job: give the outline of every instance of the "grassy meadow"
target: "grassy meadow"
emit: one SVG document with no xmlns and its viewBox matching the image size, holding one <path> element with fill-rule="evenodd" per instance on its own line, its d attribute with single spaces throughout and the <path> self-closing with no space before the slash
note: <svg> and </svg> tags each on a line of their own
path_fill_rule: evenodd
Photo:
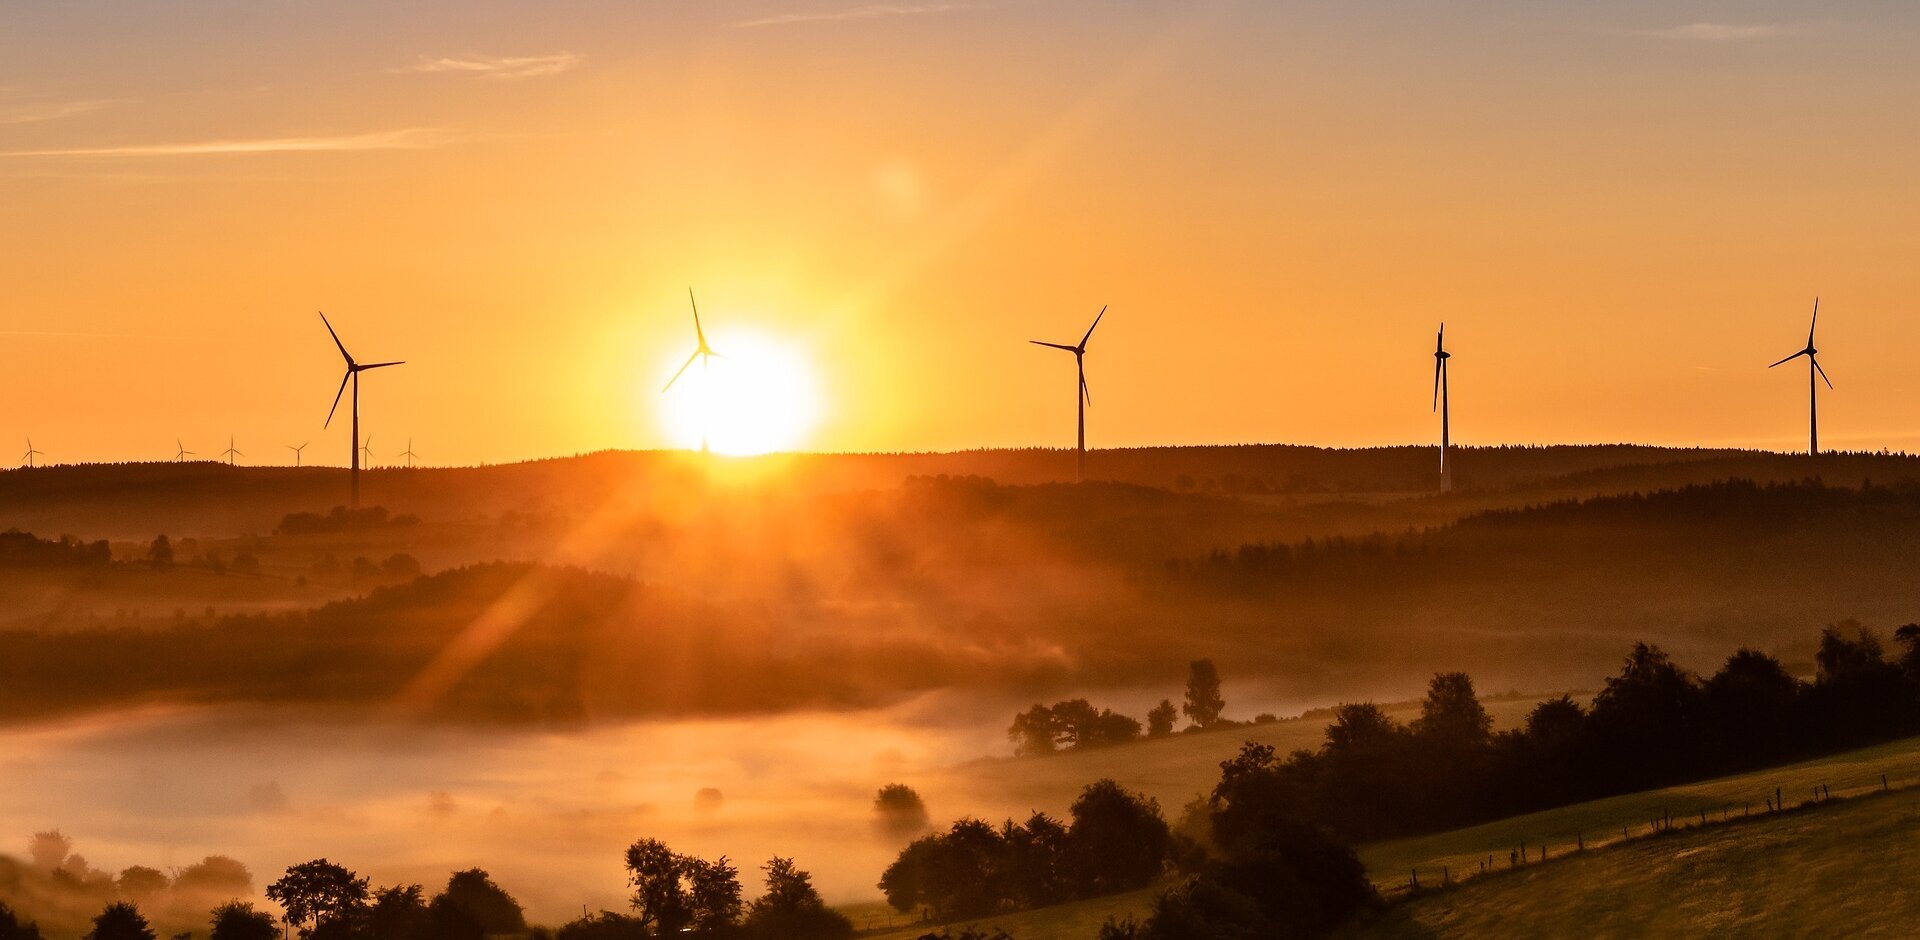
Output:
<svg viewBox="0 0 1920 940">
<path fill-rule="evenodd" d="M 1902 935 L 1896 926 L 1920 922 L 1920 897 L 1881 905 L 1900 893 L 1901 876 L 1920 854 L 1920 737 L 1785 766 L 1567 806 L 1457 830 L 1360 846 L 1359 852 L 1382 893 L 1396 901 L 1383 916 L 1350 932 L 1353 937 L 1477 936 L 1678 936 L 1759 930 L 1773 935 L 1819 935 L 1849 924 L 1879 925 L 1883 935 Z M 1108 917 L 1145 916 L 1157 891 L 1147 890 L 969 922 L 965 926 L 1005 929 L 1018 940 L 1090 940 Z M 1669 812 L 1676 828 L 1698 824 L 1703 809 L 1712 821 L 1741 814 L 1750 799 L 1759 818 L 1776 786 L 1790 808 L 1810 800 L 1820 783 L 1845 800 L 1811 811 L 1647 839 L 1650 820 Z M 1172 770 L 1184 755 L 1197 771 L 1198 742 L 1232 736 L 1214 733 L 1103 753 L 1143 752 L 1139 766 Z M 1496 855 L 1496 874 L 1445 892 L 1404 900 L 1408 872 L 1418 866 L 1424 885 L 1438 884 L 1443 864 L 1456 876 L 1473 874 L 1488 854 Z M 1535 859 L 1543 841 L 1555 863 L 1508 872 L 1507 852 L 1525 841 Z M 1303 730 L 1312 720 L 1280 722 L 1266 743 L 1311 746 Z M 886 910 L 877 904 L 844 909 L 862 926 L 887 924 Z M 1862 909 L 1808 911 L 1819 897 L 1853 897 Z M 924 926 L 874 931 L 877 940 L 908 940 L 926 933 Z M 1493 703 L 1497 721 L 1512 721 L 1523 703 Z M 1576 834 L 1584 834 L 1589 852 L 1575 856 Z M 1840 891 L 1857 870 L 1869 880 Z M 1896 791 L 1879 797 L 1882 772 Z M 1096 758 L 1103 751 L 1057 759 Z M 1623 824 L 1634 838 L 1621 842 Z"/>
</svg>

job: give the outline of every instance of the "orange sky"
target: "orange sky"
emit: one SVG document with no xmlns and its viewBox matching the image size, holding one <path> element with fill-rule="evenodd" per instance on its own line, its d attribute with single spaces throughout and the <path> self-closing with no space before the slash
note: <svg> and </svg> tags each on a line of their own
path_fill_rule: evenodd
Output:
<svg viewBox="0 0 1920 940">
<path fill-rule="evenodd" d="M 1440 5 L 1124 0 L 864 3 L 859 0 L 441 4 L 186 2 L 0 6 L 0 342 L 9 353 L 0 442 L 29 436 L 54 460 L 168 458 L 176 436 L 209 455 L 233 432 L 252 463 L 284 460 L 281 444 L 315 440 L 308 458 L 344 463 L 348 432 L 320 430 L 339 364 L 313 311 L 323 308 L 362 357 L 410 361 L 365 379 L 366 426 L 384 463 L 411 438 L 430 463 L 468 462 L 670 444 L 657 390 L 691 347 L 684 290 L 695 287 L 712 327 L 778 339 L 812 360 L 824 405 L 808 449 L 917 449 L 1072 442 L 1071 359 L 1025 340 L 1073 341 L 1102 303 L 1112 307 L 1088 357 L 1093 445 L 1256 441 L 1349 445 L 1428 440 L 1432 328 L 1445 318 L 1454 350 L 1455 439 L 1463 443 L 1598 441 L 1804 446 L 1805 372 L 1764 366 L 1797 348 L 1814 294 L 1823 295 L 1822 360 L 1839 388 L 1822 402 L 1823 443 L 1847 447 L 1919 447 L 1920 317 L 1915 39 L 1920 13 L 1892 4 L 1470 2 Z"/>
</svg>

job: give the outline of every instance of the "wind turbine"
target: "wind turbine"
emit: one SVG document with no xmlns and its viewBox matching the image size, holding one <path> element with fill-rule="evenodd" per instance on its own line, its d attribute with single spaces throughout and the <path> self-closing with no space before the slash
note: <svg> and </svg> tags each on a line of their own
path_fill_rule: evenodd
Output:
<svg viewBox="0 0 1920 940">
<path fill-rule="evenodd" d="M 370 468 L 373 461 L 373 453 L 371 447 L 371 439 L 370 434 L 365 440 L 361 448 L 361 453 L 364 464 Z"/>
<path fill-rule="evenodd" d="M 1084 480 L 1085 458 L 1085 412 L 1090 403 L 1090 394 L 1085 377 L 1084 357 L 1091 334 L 1103 317 L 1107 307 L 1103 306 L 1077 346 L 1038 341 L 1029 341 L 1034 344 L 1074 353 L 1078 378 L 1078 390 L 1077 401 L 1078 411 L 1076 465 L 1076 481 Z"/>
<path fill-rule="evenodd" d="M 34 460 L 38 456 L 44 456 L 44 452 L 41 452 L 34 448 L 30 436 L 27 440 L 27 448 L 23 458 L 23 462 L 27 467 L 31 468 L 35 466 Z"/>
<path fill-rule="evenodd" d="M 411 450 L 411 446 L 412 442 L 410 437 L 408 441 L 407 449 L 397 456 L 405 458 L 407 462 L 406 466 L 412 469 L 414 460 L 419 456 Z"/>
<path fill-rule="evenodd" d="M 359 434 L 359 412 L 358 405 L 359 375 L 364 371 L 403 364 L 404 360 L 364 364 L 358 363 L 346 349 L 322 312 L 322 320 L 345 361 L 346 371 L 323 428 L 328 427 L 349 382 L 353 384 L 352 415 L 352 434 L 350 451 L 351 507 L 357 509 L 359 504 L 359 473 L 361 461 L 361 440 Z"/>
<path fill-rule="evenodd" d="M 1440 326 L 1436 344 L 1434 384 L 1434 407 L 1442 417 L 1440 452 L 1440 492 L 1450 492 L 1452 483 L 1450 456 L 1450 418 L 1447 376 L 1447 364 L 1451 354 L 1444 349 L 1444 321 Z"/>
<path fill-rule="evenodd" d="M 304 447 L 308 445 L 306 441 L 299 445 L 285 445 L 288 449 L 293 451 L 296 456 L 296 467 L 301 466 L 301 457 Z"/>
<path fill-rule="evenodd" d="M 196 456 L 195 452 L 186 451 L 182 441 L 176 438 L 177 452 L 175 459 L 174 457 L 175 462 L 185 462 L 186 456 Z"/>
<path fill-rule="evenodd" d="M 222 452 L 222 455 L 227 457 L 230 466 L 235 465 L 234 457 L 245 455 L 237 450 L 234 445 L 234 438 L 230 434 L 230 439 L 229 448 Z"/>
<path fill-rule="evenodd" d="M 689 298 L 696 330 L 697 347 L 690 355 L 688 359 L 663 388 L 662 394 L 668 392 L 693 363 L 696 359 L 700 360 L 703 372 L 702 395 L 708 395 L 705 380 L 710 359 L 720 355 L 708 345 L 698 314 L 697 306 L 692 289 L 689 287 Z M 703 454 L 709 451 L 708 429 L 707 424 L 709 416 L 703 413 L 701 421 L 702 425 L 702 435 L 701 450 Z"/>
<path fill-rule="evenodd" d="M 1817 390 L 1819 381 L 1824 380 L 1831 390 L 1834 386 L 1818 362 L 1814 337 L 1817 321 L 1819 300 L 1816 296 L 1806 347 L 1799 351 L 1772 364 L 1769 368 L 1773 368 L 1803 356 L 1809 358 L 1810 410 L 1810 455 L 1818 456 Z"/>
</svg>

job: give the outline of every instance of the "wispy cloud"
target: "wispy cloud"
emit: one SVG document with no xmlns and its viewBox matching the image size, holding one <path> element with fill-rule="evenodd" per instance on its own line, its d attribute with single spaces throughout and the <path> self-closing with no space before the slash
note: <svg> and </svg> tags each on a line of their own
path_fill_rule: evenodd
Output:
<svg viewBox="0 0 1920 940">
<path fill-rule="evenodd" d="M 473 55 L 458 57 L 436 57 L 424 56 L 415 64 L 395 71 L 419 73 L 461 73 L 500 80 L 533 78 L 553 75 L 573 69 L 583 61 L 584 56 L 570 52 L 560 52 L 551 55 L 502 57 Z"/>
<path fill-rule="evenodd" d="M 979 8 L 985 4 L 971 2 L 921 2 L 917 3 L 877 3 L 841 9 L 781 14 L 734 23 L 737 28 L 769 27 L 814 22 L 842 21 L 887 16 L 912 15 L 950 12 Z"/>
<path fill-rule="evenodd" d="M 442 130 L 427 127 L 352 135 L 219 140 L 178 143 L 136 144 L 96 147 L 31 150 L 0 152 L 2 157 L 155 157 L 264 154 L 306 152 L 339 152 L 418 149 L 440 146 L 450 142 L 453 137 Z"/>
<path fill-rule="evenodd" d="M 1794 30 L 1789 26 L 1774 24 L 1739 24 L 1700 22 L 1646 31 L 1646 34 L 1658 38 L 1710 42 L 1728 42 L 1761 39 L 1790 34 Z"/>
<path fill-rule="evenodd" d="M 26 101 L 0 102 L 0 125 L 22 124 L 55 120 L 99 110 L 114 102 L 107 100 L 73 100 L 69 101 Z"/>
</svg>

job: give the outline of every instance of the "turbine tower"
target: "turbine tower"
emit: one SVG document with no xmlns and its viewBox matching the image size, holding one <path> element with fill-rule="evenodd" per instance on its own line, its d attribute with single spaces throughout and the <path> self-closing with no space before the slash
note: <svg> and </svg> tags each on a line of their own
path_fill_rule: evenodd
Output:
<svg viewBox="0 0 1920 940">
<path fill-rule="evenodd" d="M 233 437 L 230 433 L 230 440 L 229 447 L 221 454 L 227 458 L 230 466 L 235 464 L 234 458 L 238 456 L 245 456 L 242 452 L 237 451 Z"/>
<path fill-rule="evenodd" d="M 196 456 L 195 452 L 186 451 L 182 441 L 176 438 L 177 452 L 174 462 L 185 462 L 185 458 L 189 456 Z"/>
<path fill-rule="evenodd" d="M 1076 465 L 1076 481 L 1085 481 L 1085 412 L 1090 403 L 1090 395 L 1085 377 L 1084 357 L 1091 334 L 1103 317 L 1107 307 L 1103 306 L 1077 346 L 1038 341 L 1029 341 L 1034 344 L 1074 353 L 1078 378 L 1077 401 L 1078 411 Z"/>
<path fill-rule="evenodd" d="M 1818 362 L 1814 336 L 1817 322 L 1819 300 L 1816 296 L 1806 347 L 1801 350 L 1772 364 L 1769 368 L 1773 368 L 1803 356 L 1807 357 L 1809 361 L 1810 411 L 1810 455 L 1819 455 L 1817 409 L 1817 390 L 1819 382 L 1824 380 L 1831 390 L 1834 386 Z"/>
<path fill-rule="evenodd" d="M 663 388 L 662 394 L 667 393 L 694 362 L 699 359 L 703 372 L 702 395 L 707 397 L 710 393 L 704 381 L 710 359 L 720 355 L 708 346 L 698 314 L 697 303 L 694 298 L 693 290 L 689 287 L 689 297 L 696 333 L 697 348 L 690 354 L 688 359 Z M 704 404 L 701 419 L 701 453 L 709 453 L 709 441 L 708 416 L 705 412 Z"/>
<path fill-rule="evenodd" d="M 1444 322 L 1440 325 L 1435 352 L 1434 395 L 1434 407 L 1441 415 L 1440 469 L 1440 489 L 1443 493 L 1452 491 L 1452 469 L 1450 459 L 1450 421 L 1447 366 L 1450 355 L 1444 348 Z"/>
<path fill-rule="evenodd" d="M 402 457 L 406 459 L 406 467 L 410 469 L 414 467 L 414 461 L 418 455 L 412 451 L 412 441 L 410 437 L 408 440 L 407 449 L 397 456 Z"/>
<path fill-rule="evenodd" d="M 362 364 L 357 362 L 347 350 L 330 324 L 321 312 L 322 320 L 345 361 L 346 371 L 323 428 L 328 427 L 349 382 L 353 385 L 353 398 L 351 403 L 352 421 L 352 437 L 350 443 L 351 507 L 357 509 L 359 505 L 359 474 L 361 462 L 361 441 L 359 433 L 359 410 L 358 406 L 359 376 L 364 371 L 403 364 L 404 360 Z"/>
<path fill-rule="evenodd" d="M 301 466 L 302 452 L 307 445 L 307 441 L 299 445 L 285 445 L 287 449 L 291 450 L 295 453 L 296 461 L 296 467 Z"/>
<path fill-rule="evenodd" d="M 24 465 L 30 468 L 35 467 L 35 457 L 44 456 L 44 452 L 41 452 L 34 448 L 30 436 L 27 440 L 27 448 L 23 458 Z"/>
</svg>

